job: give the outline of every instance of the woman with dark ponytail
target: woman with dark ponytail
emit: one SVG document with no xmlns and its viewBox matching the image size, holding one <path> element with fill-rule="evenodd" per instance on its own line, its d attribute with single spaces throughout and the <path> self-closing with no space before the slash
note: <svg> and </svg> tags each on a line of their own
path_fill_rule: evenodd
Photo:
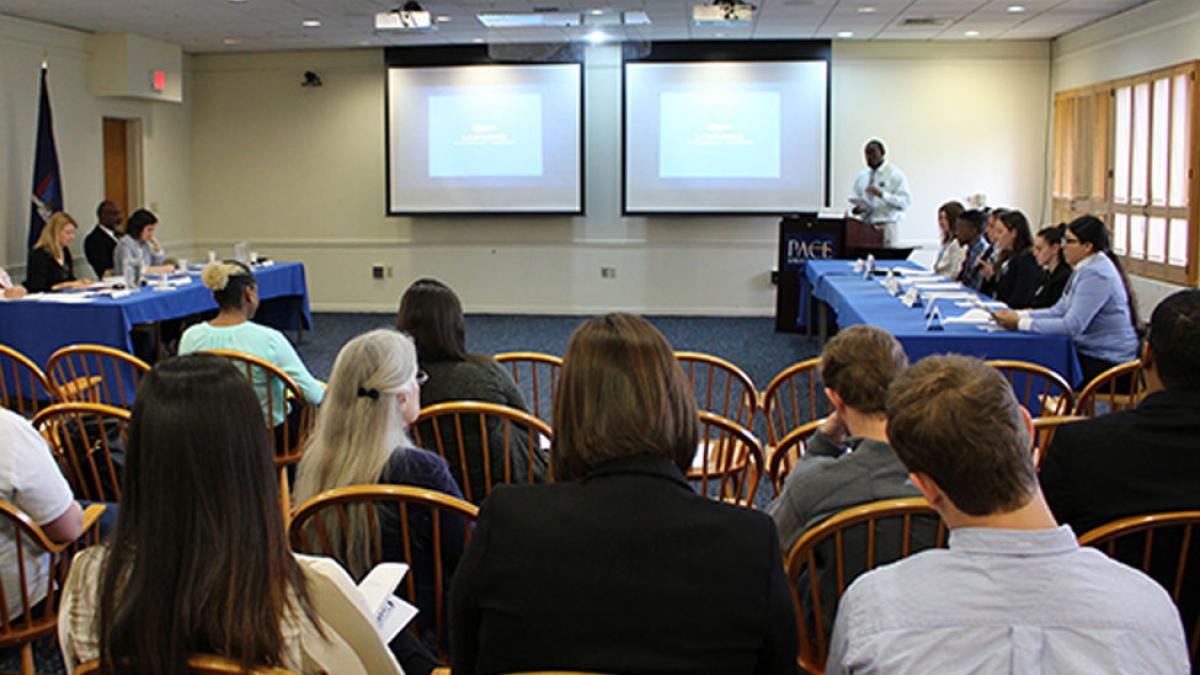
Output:
<svg viewBox="0 0 1200 675">
<path fill-rule="evenodd" d="M 1108 230 L 1100 219 L 1089 215 L 1071 221 L 1064 235 L 1062 251 L 1066 262 L 1072 266 L 1073 272 L 1059 301 L 1049 308 L 1017 312 L 1006 310 L 994 313 L 995 321 L 1005 328 L 1046 334 L 1067 334 L 1074 338 L 1085 383 L 1109 368 L 1137 358 L 1139 323 L 1137 308 L 1126 274 L 1110 247 Z"/>
</svg>

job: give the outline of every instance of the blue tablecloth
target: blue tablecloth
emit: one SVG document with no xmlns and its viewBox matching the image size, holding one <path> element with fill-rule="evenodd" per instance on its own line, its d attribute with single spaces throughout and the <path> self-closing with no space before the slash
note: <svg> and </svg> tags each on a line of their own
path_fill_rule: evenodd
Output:
<svg viewBox="0 0 1200 675">
<path fill-rule="evenodd" d="M 85 343 L 105 345 L 133 353 L 130 331 L 135 324 L 150 323 L 180 318 L 217 310 L 211 292 L 200 283 L 198 275 L 192 274 L 190 284 L 168 291 L 157 291 L 147 287 L 122 298 L 95 297 L 86 302 L 73 304 L 29 300 L 0 302 L 0 342 L 20 351 L 40 366 L 44 366 L 53 352 L 67 345 Z M 281 329 L 311 328 L 312 322 L 308 300 L 304 268 L 301 263 L 278 263 L 271 266 L 254 268 L 261 303 L 256 321 Z"/>
<path fill-rule="evenodd" d="M 1059 373 L 1075 388 L 1081 383 L 1082 374 L 1072 340 L 1066 335 L 1041 335 L 1008 331 L 988 332 L 980 329 L 977 325 L 947 324 L 942 331 L 927 331 L 923 308 L 906 308 L 897 297 L 890 296 L 878 281 L 864 279 L 857 275 L 837 273 L 838 267 L 852 271 L 846 261 L 823 261 L 814 266 L 811 262 L 808 274 L 815 298 L 828 304 L 835 314 L 839 328 L 863 323 L 877 326 L 891 332 L 903 345 L 912 363 L 931 354 L 956 353 L 988 359 L 1006 359 L 1027 361 L 1047 367 Z M 944 299 L 943 315 L 956 316 L 968 311 Z"/>
</svg>

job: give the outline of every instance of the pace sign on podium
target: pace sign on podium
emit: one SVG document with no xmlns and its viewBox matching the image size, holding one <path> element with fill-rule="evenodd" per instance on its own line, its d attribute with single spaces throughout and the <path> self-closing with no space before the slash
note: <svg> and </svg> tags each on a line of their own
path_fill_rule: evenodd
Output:
<svg viewBox="0 0 1200 675">
<path fill-rule="evenodd" d="M 778 279 L 776 309 L 776 330 L 782 332 L 794 332 L 804 329 L 809 318 L 809 302 L 810 294 L 804 274 L 804 266 L 808 260 L 831 259 L 844 257 L 845 219 L 821 219 L 814 213 L 800 213 L 786 216 L 780 221 L 778 253 Z"/>
</svg>

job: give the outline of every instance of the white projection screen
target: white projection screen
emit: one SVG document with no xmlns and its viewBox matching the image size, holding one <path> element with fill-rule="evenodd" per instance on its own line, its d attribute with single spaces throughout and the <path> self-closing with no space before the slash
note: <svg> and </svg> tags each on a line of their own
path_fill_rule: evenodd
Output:
<svg viewBox="0 0 1200 675">
<path fill-rule="evenodd" d="M 628 213 L 773 213 L 819 210 L 825 203 L 826 182 L 828 63 L 823 59 L 788 61 L 625 62 L 624 145 L 624 210 Z"/>
<path fill-rule="evenodd" d="M 425 213 L 581 213 L 583 206 L 582 156 L 582 66 L 578 63 L 540 65 L 473 65 L 389 68 L 387 93 L 388 211 L 390 215 Z"/>
</svg>

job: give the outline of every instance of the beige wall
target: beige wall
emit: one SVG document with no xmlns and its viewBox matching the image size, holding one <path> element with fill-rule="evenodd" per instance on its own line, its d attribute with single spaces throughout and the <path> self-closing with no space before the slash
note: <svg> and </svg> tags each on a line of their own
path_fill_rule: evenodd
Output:
<svg viewBox="0 0 1200 675">
<path fill-rule="evenodd" d="M 590 48 L 586 65 L 587 216 L 583 217 L 385 217 L 383 63 L 378 50 L 199 56 L 192 60 L 194 213 L 197 254 L 212 248 L 226 255 L 243 238 L 264 254 L 307 262 L 315 307 L 326 309 L 392 310 L 402 290 L 418 276 L 437 276 L 458 289 L 470 311 L 584 313 L 613 309 L 686 314 L 771 314 L 774 295 L 768 272 L 774 266 L 776 226 L 774 218 L 625 218 L 620 215 L 620 74 L 617 48 Z M 890 142 L 890 156 L 908 173 L 915 194 L 914 207 L 902 234 L 917 243 L 934 239 L 937 204 L 979 190 L 1007 204 L 1036 211 L 1041 208 L 1049 64 L 1047 43 L 1008 43 L 1001 45 L 837 45 L 833 56 L 833 203 L 841 205 L 861 162 L 861 146 L 868 136 L 881 135 Z M 299 87 L 303 70 L 318 71 L 326 85 L 316 89 Z M 393 267 L 394 277 L 373 281 L 368 270 L 375 261 Z M 616 279 L 600 279 L 600 266 L 616 266 Z"/>
<path fill-rule="evenodd" d="M 1052 73 L 1053 91 L 1057 92 L 1137 74 L 1193 60 L 1200 59 L 1200 3 L 1196 0 L 1158 0 L 1067 34 L 1055 40 L 1052 46 Z M 1178 290 L 1179 286 L 1134 276 L 1131 281 L 1142 312 L 1147 317 L 1160 300 Z M 1195 242 L 1194 255 L 1200 255 L 1200 242 Z M 1047 182 L 1047 200 L 1051 184 Z"/>
<path fill-rule="evenodd" d="M 84 236 L 95 221 L 94 210 L 103 195 L 102 117 L 108 116 L 142 120 L 145 205 L 156 211 L 162 224 L 158 233 L 168 250 L 192 239 L 191 121 L 189 104 L 177 104 L 94 97 L 88 94 L 87 81 L 89 54 L 86 33 L 0 16 L 0 227 L 0 262 L 21 279 L 25 262 L 37 118 L 39 70 L 43 57 L 49 63 L 49 83 L 59 161 L 64 185 L 65 207 L 79 222 Z M 73 248 L 82 252 L 82 235 Z M 91 273 L 85 262 L 80 270 Z"/>
</svg>

